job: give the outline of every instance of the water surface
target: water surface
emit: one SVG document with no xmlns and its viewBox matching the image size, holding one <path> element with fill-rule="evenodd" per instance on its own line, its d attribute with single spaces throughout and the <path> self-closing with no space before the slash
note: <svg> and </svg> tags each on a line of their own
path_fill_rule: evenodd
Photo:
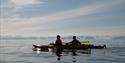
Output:
<svg viewBox="0 0 125 63">
<path fill-rule="evenodd" d="M 71 54 L 70 54 L 67 56 L 62 56 L 61 61 L 57 61 L 57 57 L 50 52 L 43 52 L 39 54 L 36 54 L 38 53 L 32 51 L 32 44 L 50 44 L 48 43 L 53 42 L 56 40 L 54 39 L 23 39 L 19 40 L 19 39 L 17 40 L 0 40 L 0 63 L 73 63 L 72 60 L 73 60 Z M 98 45 L 99 44 L 105 44 L 109 47 L 106 49 L 92 49 L 92 53 L 90 54 L 79 54 L 78 52 L 78 56 L 74 57 L 76 58 L 76 63 L 124 63 L 125 61 L 125 41 L 124 39 L 120 40 L 103 39 L 98 39 L 96 40 L 90 40 L 90 43 Z M 71 41 L 69 40 L 63 40 L 66 41 Z"/>
</svg>

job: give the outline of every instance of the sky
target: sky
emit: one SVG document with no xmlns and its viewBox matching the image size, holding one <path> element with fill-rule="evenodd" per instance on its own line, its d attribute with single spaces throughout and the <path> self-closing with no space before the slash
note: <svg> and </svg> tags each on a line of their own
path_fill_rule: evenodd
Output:
<svg viewBox="0 0 125 63">
<path fill-rule="evenodd" d="M 0 0 L 0 35 L 13 35 L 32 36 L 53 36 L 60 35 L 64 36 L 73 35 L 92 36 L 125 36 L 125 0 Z"/>
</svg>

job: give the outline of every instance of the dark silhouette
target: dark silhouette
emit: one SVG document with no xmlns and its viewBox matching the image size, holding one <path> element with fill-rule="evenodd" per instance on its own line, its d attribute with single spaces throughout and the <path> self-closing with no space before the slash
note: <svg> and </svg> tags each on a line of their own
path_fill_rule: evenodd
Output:
<svg viewBox="0 0 125 63">
<path fill-rule="evenodd" d="M 59 61 L 62 53 L 62 48 L 63 50 L 62 46 L 62 42 L 60 38 L 60 35 L 57 35 L 57 39 L 55 43 L 56 50 L 56 54 L 58 57 L 58 59 Z"/>
<path fill-rule="evenodd" d="M 75 36 L 73 36 L 73 40 L 70 42 L 70 46 L 72 50 L 73 56 L 76 56 L 76 49 L 79 49 L 77 48 L 81 46 L 81 42 L 75 38 L 77 37 Z"/>
<path fill-rule="evenodd" d="M 70 43 L 71 45 L 75 47 L 80 46 L 81 46 L 81 42 L 75 38 L 77 37 L 75 36 L 73 36 L 73 39 Z"/>
</svg>

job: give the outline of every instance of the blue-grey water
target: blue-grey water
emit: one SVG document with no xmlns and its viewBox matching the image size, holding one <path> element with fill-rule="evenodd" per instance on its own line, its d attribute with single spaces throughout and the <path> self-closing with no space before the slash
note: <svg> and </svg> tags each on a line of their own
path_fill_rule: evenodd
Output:
<svg viewBox="0 0 125 63">
<path fill-rule="evenodd" d="M 37 54 L 37 53 L 32 51 L 32 44 L 48 44 L 55 41 L 55 39 L 16 39 L 12 40 L 0 40 L 0 63 L 73 63 L 72 60 L 72 56 L 70 54 L 67 56 L 62 56 L 61 61 L 57 61 L 57 57 L 50 52 L 44 52 Z M 90 41 L 90 43 L 97 45 L 102 44 L 106 44 L 108 48 L 106 49 L 92 49 L 91 54 L 80 54 L 77 56 L 76 57 L 76 63 L 125 63 L 125 39 L 95 39 L 97 40 L 93 39 L 88 41 Z M 72 41 L 67 39 L 66 39 L 62 40 L 65 42 L 66 41 Z"/>
</svg>

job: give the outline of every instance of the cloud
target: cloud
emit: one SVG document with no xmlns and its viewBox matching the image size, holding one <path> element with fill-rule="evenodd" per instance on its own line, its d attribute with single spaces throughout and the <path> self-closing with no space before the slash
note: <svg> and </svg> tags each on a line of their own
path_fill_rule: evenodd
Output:
<svg viewBox="0 0 125 63">
<path fill-rule="evenodd" d="M 111 2 L 105 2 L 103 1 L 102 3 L 102 1 L 91 4 L 89 4 L 85 6 L 81 6 L 81 7 L 68 10 L 62 11 L 56 13 L 50 14 L 46 16 L 39 16 L 27 18 L 22 18 L 18 17 L 21 15 L 15 15 L 12 17 L 6 19 L 2 19 L 0 20 L 2 24 L 2 28 L 1 26 L 2 32 L 0 33 L 5 34 L 30 34 L 37 33 L 35 34 L 40 33 L 38 34 L 42 33 L 43 31 L 41 32 L 40 30 L 52 29 L 51 28 L 51 26 L 46 26 L 46 23 L 49 23 L 59 21 L 66 19 L 76 18 L 80 16 L 84 16 L 93 14 L 98 12 L 102 12 L 106 10 L 110 10 L 113 6 L 118 5 L 124 2 L 124 0 L 114 0 Z M 19 6 L 24 6 L 29 5 L 36 4 L 40 3 L 36 0 L 11 0 L 13 3 Z M 56 32 L 50 31 L 54 33 Z M 46 33 L 47 31 L 49 35 L 49 33 L 47 30 Z M 18 11 L 17 9 L 16 11 Z M 28 2 L 29 1 L 31 2 Z"/>
<path fill-rule="evenodd" d="M 124 1 L 123 0 L 117 1 L 115 0 L 115 2 L 109 2 L 111 3 L 108 2 L 104 3 L 100 2 L 96 2 L 96 3 L 90 5 L 82 6 L 81 7 L 69 10 L 67 10 L 55 13 L 45 16 L 32 17 L 24 20 L 25 21 L 20 21 L 16 23 L 24 24 L 28 24 L 27 23 L 34 25 L 39 24 L 41 24 L 39 25 L 47 23 L 50 22 L 48 23 L 52 22 L 66 19 L 75 18 L 81 16 L 91 15 L 91 14 L 99 12 L 103 12 L 103 11 L 111 9 L 113 5 L 114 6 L 120 4 Z"/>
<path fill-rule="evenodd" d="M 45 2 L 43 0 L 39 1 L 40 0 L 2 0 L 1 2 L 3 3 L 0 3 L 0 11 L 1 13 L 0 18 L 3 17 L 1 18 L 6 17 L 4 18 L 8 17 L 6 18 L 13 16 L 14 15 L 15 17 L 15 13 L 21 10 L 22 12 L 23 10 L 21 9 L 31 7 L 34 5 L 42 4 Z M 19 14 L 18 13 L 18 15 L 19 15 Z"/>
<path fill-rule="evenodd" d="M 38 4 L 42 3 L 37 0 L 12 0 L 10 1 L 17 5 L 21 6 L 34 4 Z"/>
</svg>

